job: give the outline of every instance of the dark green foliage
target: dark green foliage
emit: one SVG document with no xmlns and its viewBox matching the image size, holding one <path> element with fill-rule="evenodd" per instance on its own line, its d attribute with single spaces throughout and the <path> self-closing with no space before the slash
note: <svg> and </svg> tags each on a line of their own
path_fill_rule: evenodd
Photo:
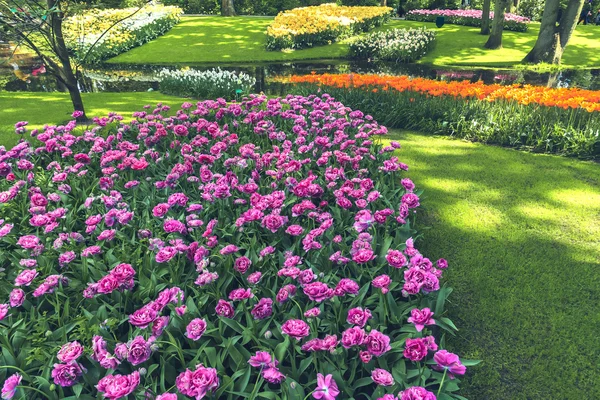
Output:
<svg viewBox="0 0 600 400">
<path fill-rule="evenodd" d="M 361 89 L 340 89 L 327 87 L 325 91 L 348 106 L 369 113 L 382 124 L 389 127 L 418 130 L 435 134 L 449 135 L 476 141 L 526 149 L 536 152 L 544 152 L 575 156 L 583 158 L 600 159 L 600 119 L 597 112 L 588 112 L 582 109 L 563 109 L 556 107 L 546 107 L 535 105 L 520 105 L 515 102 L 498 100 L 492 102 L 473 100 L 456 99 L 449 96 L 433 97 L 413 92 L 404 92 Z M 319 89 L 313 85 L 300 85 L 296 90 L 302 93 L 312 93 Z"/>
<path fill-rule="evenodd" d="M 251 0 L 234 0 L 234 7 L 238 15 L 276 15 L 281 11 L 287 10 L 299 7 L 312 6 L 332 2 L 327 0 L 259 0 L 255 1 Z M 186 14 L 197 14 L 218 15 L 221 11 L 221 5 L 219 0 L 164 0 L 162 3 L 166 5 L 175 5 L 181 7 Z M 360 0 L 359 3 L 368 2 L 371 0 Z M 372 5 L 370 4 L 360 4 L 363 5 Z"/>
</svg>

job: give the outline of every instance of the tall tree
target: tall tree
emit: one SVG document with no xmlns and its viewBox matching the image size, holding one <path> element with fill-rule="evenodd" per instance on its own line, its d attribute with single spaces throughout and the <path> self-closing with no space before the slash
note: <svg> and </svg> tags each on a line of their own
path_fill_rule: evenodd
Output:
<svg viewBox="0 0 600 400">
<path fill-rule="evenodd" d="M 17 46 L 24 45 L 36 53 L 45 65 L 48 72 L 56 77 L 60 85 L 64 86 L 69 92 L 74 109 L 83 113 L 78 120 L 86 120 L 85 110 L 67 47 L 63 36 L 62 24 L 65 17 L 65 10 L 68 6 L 67 2 L 59 0 L 0 0 L 0 26 L 5 33 L 17 42 Z"/>
<path fill-rule="evenodd" d="M 505 12 L 507 6 L 510 0 L 496 0 L 494 10 L 494 18 L 493 20 L 491 34 L 489 38 L 484 47 L 490 49 L 498 49 L 502 47 L 502 38 L 504 26 L 504 22 Z"/>
<path fill-rule="evenodd" d="M 28 48 L 36 54 L 44 64 L 48 73 L 52 75 L 57 79 L 59 87 L 66 88 L 70 95 L 74 110 L 83 114 L 76 118 L 80 121 L 87 120 L 84 106 L 77 80 L 77 72 L 80 65 L 73 62 L 63 34 L 63 22 L 69 12 L 80 10 L 82 6 L 78 0 L 0 0 L 0 30 L 6 34 L 7 38 L 16 42 L 16 48 L 23 46 Z M 144 6 L 140 6 L 131 14 L 117 21 L 101 34 L 80 62 L 85 62 L 85 59 L 92 49 L 111 28 L 140 11 Z"/>
<path fill-rule="evenodd" d="M 484 0 L 482 14 L 481 35 L 489 35 L 490 33 L 490 16 L 491 0 Z"/>
<path fill-rule="evenodd" d="M 585 0 L 569 0 L 566 9 L 562 14 L 559 21 L 560 0 L 546 0 L 539 33 L 537 40 L 534 46 L 524 59 L 523 62 L 528 63 L 543 63 L 560 64 L 563 53 L 575 29 L 584 4 Z"/>
<path fill-rule="evenodd" d="M 221 15 L 224 16 L 235 16 L 236 14 L 234 7 L 234 3 L 233 0 L 222 0 L 221 3 Z"/>
</svg>

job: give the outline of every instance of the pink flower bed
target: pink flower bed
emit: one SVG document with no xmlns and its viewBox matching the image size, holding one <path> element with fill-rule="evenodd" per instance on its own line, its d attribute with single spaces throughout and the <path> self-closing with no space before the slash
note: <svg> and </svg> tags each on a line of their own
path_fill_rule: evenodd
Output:
<svg viewBox="0 0 600 400">
<path fill-rule="evenodd" d="M 471 26 L 479 26 L 482 18 L 482 10 L 458 10 L 436 9 L 432 10 L 424 9 L 410 10 L 406 15 L 406 19 L 410 20 L 434 22 L 438 16 L 446 17 L 447 23 Z M 510 13 L 505 13 L 504 22 L 505 20 L 505 29 L 517 31 L 527 31 L 527 25 L 531 22 L 529 18 Z M 494 12 L 490 11 L 490 18 L 494 19 Z"/>
<path fill-rule="evenodd" d="M 238 104 L 221 100 L 183 104 L 174 116 L 167 116 L 168 107 L 162 105 L 134 114 L 135 119 L 126 123 L 117 115 L 95 119 L 95 126 L 79 129 L 74 121 L 32 132 L 32 145 L 24 140 L 10 150 L 0 149 L 0 256 L 5 276 L 0 285 L 0 321 L 2 398 L 7 400 L 19 394 L 59 399 L 70 397 L 115 399 L 240 398 L 332 399 L 337 398 L 435 399 L 438 394 L 450 398 L 470 362 L 442 349 L 437 329 L 453 331 L 455 326 L 445 316 L 444 303 L 451 290 L 440 283 L 447 261 L 430 261 L 417 249 L 414 216 L 421 200 L 413 182 L 404 176 L 408 167 L 397 158 L 398 142 L 382 145 L 376 137 L 388 132 L 370 117 L 325 95 L 276 99 L 254 96 Z M 19 122 L 17 129 L 23 135 L 27 124 Z"/>
</svg>

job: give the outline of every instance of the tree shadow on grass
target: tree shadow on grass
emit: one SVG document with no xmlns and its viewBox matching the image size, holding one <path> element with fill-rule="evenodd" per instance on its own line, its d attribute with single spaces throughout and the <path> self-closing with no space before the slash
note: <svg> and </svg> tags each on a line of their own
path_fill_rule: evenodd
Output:
<svg viewBox="0 0 600 400">
<path fill-rule="evenodd" d="M 421 245 L 424 253 L 431 258 L 446 257 L 451 265 L 446 278 L 455 291 L 451 299 L 450 316 L 461 330 L 456 338 L 449 340 L 450 348 L 466 358 L 479 358 L 485 360 L 481 366 L 470 368 L 465 395 L 474 399 L 567 399 L 600 398 L 600 385 L 595 378 L 600 372 L 598 362 L 600 315 L 597 311 L 600 289 L 600 165 L 561 157 L 531 154 L 503 148 L 414 134 L 399 136 L 404 148 L 398 156 L 411 167 L 408 174 L 425 193 L 422 202 L 425 208 L 418 227 L 430 226 Z"/>
</svg>

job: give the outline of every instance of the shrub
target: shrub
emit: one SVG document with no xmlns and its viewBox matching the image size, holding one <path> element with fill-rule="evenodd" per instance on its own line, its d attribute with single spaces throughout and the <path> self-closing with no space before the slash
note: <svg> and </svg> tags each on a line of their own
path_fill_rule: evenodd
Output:
<svg viewBox="0 0 600 400">
<path fill-rule="evenodd" d="M 462 2 L 461 0 L 402 0 L 402 6 L 406 12 L 407 11 L 418 9 L 457 9 L 461 8 Z M 471 8 L 479 8 L 481 7 L 476 7 L 475 2 L 471 1 Z"/>
<path fill-rule="evenodd" d="M 535 151 L 577 156 L 583 158 L 600 159 L 600 106 L 598 92 L 578 89 L 552 89 L 543 87 L 488 85 L 478 82 L 443 82 L 419 78 L 371 75 L 327 75 L 292 76 L 291 81 L 300 85 L 295 89 L 298 93 L 313 92 L 320 89 L 351 106 L 359 105 L 387 126 L 420 130 L 431 133 L 452 135 L 471 140 L 529 149 Z"/>
<path fill-rule="evenodd" d="M 520 14 L 534 21 L 540 21 L 543 13 L 545 1 L 541 0 L 521 0 L 518 5 L 518 10 Z"/>
<path fill-rule="evenodd" d="M 163 69 L 159 72 L 158 77 L 160 81 L 160 90 L 164 93 L 203 99 L 220 97 L 228 99 L 235 99 L 241 94 L 246 94 L 251 91 L 256 82 L 254 78 L 242 72 L 225 71 L 218 68 L 204 71 L 200 71 L 191 69 L 175 70 Z"/>
<path fill-rule="evenodd" d="M 371 59 L 400 62 L 412 62 L 424 56 L 435 45 L 435 31 L 422 28 L 416 29 L 397 29 L 381 32 L 374 32 L 358 39 L 349 45 L 349 54 L 352 58 L 363 59 Z"/>
<path fill-rule="evenodd" d="M 181 397 L 303 399 L 317 388 L 341 393 L 340 398 L 376 398 L 401 391 L 423 399 L 429 390 L 452 400 L 464 368 L 472 364 L 442 349 L 444 341 L 432 337 L 433 328 L 454 331 L 453 323 L 445 317 L 444 302 L 451 290 L 439 283 L 447 261 L 432 262 L 418 252 L 414 224 L 420 193 L 404 172 L 407 167 L 393 154 L 399 143 L 383 146 L 375 139 L 387 130 L 361 111 L 353 111 L 327 96 L 274 99 L 253 96 L 237 104 L 218 100 L 184 104 L 174 117 L 165 117 L 166 106 L 135 113 L 132 123 L 122 123 L 118 115 L 98 119 L 77 138 L 75 122 L 37 132 L 34 145 L 22 142 L 2 156 L 0 187 L 2 218 L 0 225 L 0 262 L 3 267 L 0 294 L 7 304 L 0 304 L 0 379 L 22 376 L 21 390 L 36 398 L 36 389 L 49 399 L 83 398 L 153 398 L 160 393 L 178 390 Z M 27 128 L 20 122 L 16 130 L 21 133 Z"/>
<path fill-rule="evenodd" d="M 430 10 L 420 9 L 422 10 L 414 10 L 407 12 L 405 19 L 424 22 L 435 22 L 438 16 L 444 16 L 446 23 L 469 26 L 481 26 L 482 10 L 444 10 L 440 9 Z M 530 21 L 529 18 L 514 14 L 506 13 L 505 18 L 504 29 L 506 30 L 523 32 L 527 31 L 528 25 Z M 490 18 L 493 19 L 494 11 L 490 11 Z"/>
<path fill-rule="evenodd" d="M 221 6 L 220 1 L 216 0 L 163 0 L 162 3 L 166 5 L 170 5 L 177 6 L 181 8 L 185 14 L 219 14 Z"/>
<path fill-rule="evenodd" d="M 277 16 L 267 30 L 266 49 L 271 50 L 290 48 L 297 49 L 331 43 L 341 38 L 368 31 L 383 24 L 389 17 L 392 9 L 388 7 L 354 7 L 338 6 L 334 4 L 326 4 L 318 6 L 299 8 L 281 13 Z"/>
<path fill-rule="evenodd" d="M 182 12 L 180 8 L 170 6 L 152 5 L 147 6 L 136 12 L 139 8 L 115 9 L 93 9 L 65 19 L 64 24 L 65 37 L 67 46 L 73 51 L 76 59 L 89 64 L 97 63 L 122 53 L 156 38 L 167 32 L 179 21 L 179 17 Z"/>
</svg>

